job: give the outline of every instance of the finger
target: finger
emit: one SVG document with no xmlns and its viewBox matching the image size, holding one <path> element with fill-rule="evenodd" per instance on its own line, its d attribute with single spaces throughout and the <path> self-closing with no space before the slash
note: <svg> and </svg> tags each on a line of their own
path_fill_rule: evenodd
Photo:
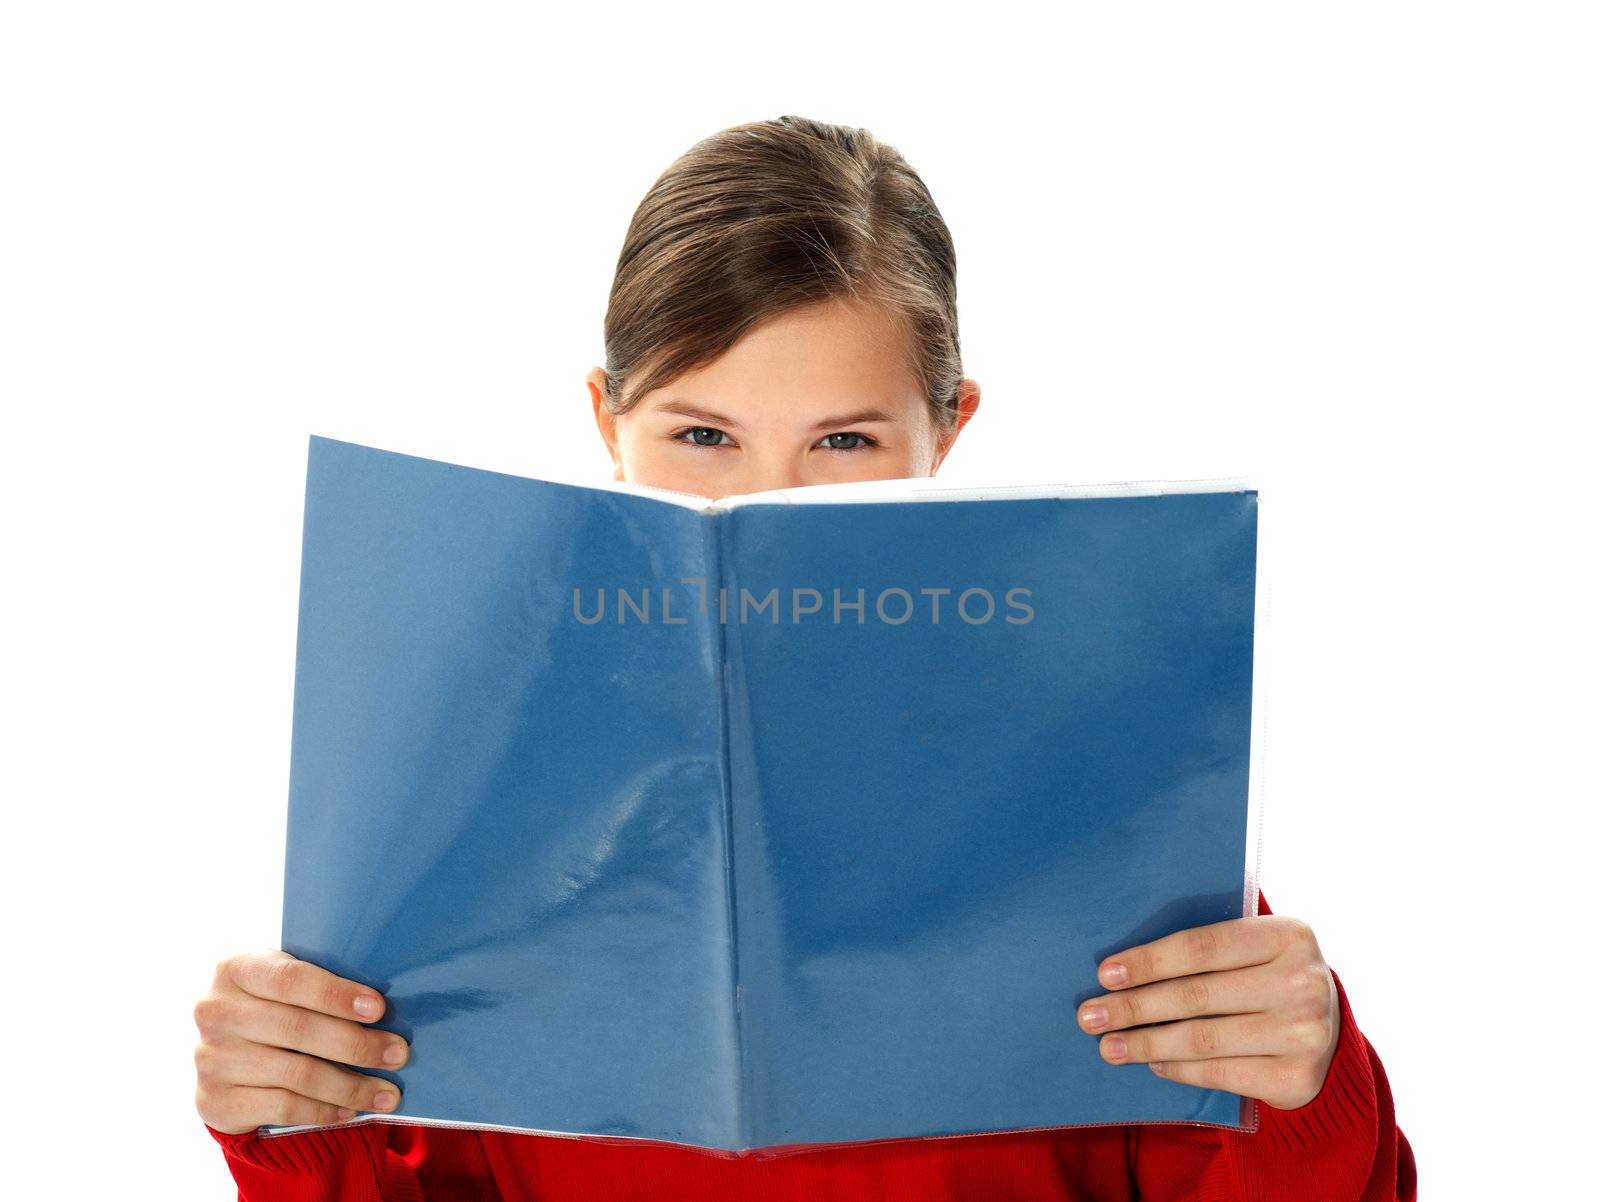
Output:
<svg viewBox="0 0 1600 1202">
<path fill-rule="evenodd" d="M 1326 1044 L 1326 1027 L 1313 1023 L 1289 1023 L 1271 1013 L 1193 1019 L 1131 1030 L 1101 1037 L 1099 1045 L 1102 1057 L 1111 1063 L 1187 1061 L 1249 1056 L 1299 1055 L 1316 1056 Z"/>
<path fill-rule="evenodd" d="M 280 1002 L 340 1018 L 355 1018 L 359 1021 L 370 1022 L 381 1018 L 385 1011 L 385 1000 L 379 991 L 335 975 L 319 966 L 277 950 L 236 956 L 225 962 L 232 984 L 254 996 Z"/>
<path fill-rule="evenodd" d="M 400 1088 L 383 1078 L 357 1074 L 317 1057 L 257 1044 L 243 1044 L 209 1049 L 201 1069 L 210 1083 L 250 1087 L 283 1088 L 309 1099 L 355 1110 L 387 1112 L 398 1108 L 401 1095 Z"/>
<path fill-rule="evenodd" d="M 286 1089 L 275 1088 L 237 1087 L 227 1091 L 227 1101 L 220 1112 L 230 1127 L 237 1127 L 242 1123 L 251 1123 L 255 1127 L 266 1125 L 279 1126 L 336 1124 L 353 1117 L 353 1112 L 330 1103 L 307 1098 Z"/>
<path fill-rule="evenodd" d="M 229 1010 L 222 1026 L 232 1038 L 314 1055 L 340 1064 L 367 1067 L 398 1068 L 407 1061 L 410 1046 L 398 1035 L 361 1025 L 353 1020 L 330 1017 L 318 1012 L 242 994 L 232 994 L 220 1001 Z"/>
<path fill-rule="evenodd" d="M 1294 939 L 1290 932 L 1305 925 L 1298 920 L 1276 914 L 1224 921 L 1179 931 L 1155 941 L 1130 948 L 1107 958 L 1099 967 L 1098 978 L 1105 987 L 1119 989 L 1201 972 L 1225 970 L 1270 962 Z"/>
<path fill-rule="evenodd" d="M 1207 1088 L 1218 1089 L 1261 1100 L 1278 1109 L 1294 1110 L 1314 1099 L 1321 1090 L 1314 1066 L 1304 1061 L 1274 1056 L 1245 1056 L 1214 1059 L 1152 1063 L 1149 1068 L 1165 1079 Z"/>
<path fill-rule="evenodd" d="M 1197 974 L 1152 983 L 1089 999 L 1078 1008 L 1077 1021 L 1084 1031 L 1095 1033 L 1198 1016 L 1259 1012 L 1275 1008 L 1286 1000 L 1284 986 L 1273 966 L 1257 965 L 1241 969 Z"/>
</svg>

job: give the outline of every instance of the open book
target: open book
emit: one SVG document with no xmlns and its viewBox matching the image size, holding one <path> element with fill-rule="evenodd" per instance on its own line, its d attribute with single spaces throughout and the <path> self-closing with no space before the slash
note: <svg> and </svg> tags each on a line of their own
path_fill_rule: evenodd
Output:
<svg viewBox="0 0 1600 1202">
<path fill-rule="evenodd" d="M 1110 1065 L 1075 1020 L 1104 956 L 1182 929 L 1256 914 L 1253 705 L 1257 494 L 1241 482 L 948 488 L 928 479 L 820 486 L 710 500 L 633 485 L 575 486 L 468 467 L 312 436 L 305 503 L 282 933 L 283 950 L 384 992 L 391 1006 L 378 1025 L 408 1038 L 413 1056 L 399 1072 L 360 1068 L 401 1085 L 400 1111 L 352 1120 L 455 1125 L 766 1154 L 822 1144 L 1127 1122 L 1185 1122 L 1253 1129 L 1254 1104 L 1234 1094 L 1161 1079 L 1141 1064 Z"/>
</svg>

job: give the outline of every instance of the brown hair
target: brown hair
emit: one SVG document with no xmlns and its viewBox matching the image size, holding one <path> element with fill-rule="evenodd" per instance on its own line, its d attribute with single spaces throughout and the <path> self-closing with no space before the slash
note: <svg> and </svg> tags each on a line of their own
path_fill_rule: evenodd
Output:
<svg viewBox="0 0 1600 1202">
<path fill-rule="evenodd" d="M 957 417 L 957 389 L 962 375 L 956 311 L 956 265 L 952 237 L 922 180 L 894 148 L 861 129 L 789 115 L 729 127 L 695 144 L 655 181 L 633 214 L 619 258 L 604 323 L 607 378 L 603 401 L 612 414 L 627 413 L 640 397 L 722 354 L 755 324 L 803 306 L 835 298 L 881 305 L 898 319 L 910 367 L 924 387 L 937 431 L 948 432 Z"/>
</svg>

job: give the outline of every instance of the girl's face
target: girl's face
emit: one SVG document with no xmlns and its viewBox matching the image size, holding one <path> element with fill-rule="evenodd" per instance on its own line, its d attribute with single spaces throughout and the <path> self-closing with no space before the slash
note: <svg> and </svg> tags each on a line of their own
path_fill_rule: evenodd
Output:
<svg viewBox="0 0 1600 1202">
<path fill-rule="evenodd" d="M 933 475 L 980 401 L 976 380 L 961 380 L 958 423 L 948 436 L 939 436 L 891 317 L 878 308 L 833 300 L 777 317 L 751 330 L 719 358 L 642 397 L 630 412 L 615 418 L 602 404 L 605 371 L 597 366 L 586 377 L 597 423 L 614 463 L 614 479 L 712 497 L 816 484 Z"/>
</svg>

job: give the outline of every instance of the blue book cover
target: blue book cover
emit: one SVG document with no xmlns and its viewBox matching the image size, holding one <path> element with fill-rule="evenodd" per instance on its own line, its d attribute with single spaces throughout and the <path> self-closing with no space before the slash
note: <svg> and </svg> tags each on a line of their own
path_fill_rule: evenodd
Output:
<svg viewBox="0 0 1600 1202">
<path fill-rule="evenodd" d="M 719 1154 L 1111 1123 L 1180 1122 L 1252 1129 L 1251 1101 L 1106 1062 L 1075 1019 L 1104 956 L 1182 929 L 1256 914 L 1253 688 L 1256 628 L 1256 491 L 1239 483 L 951 488 L 929 479 L 819 486 L 711 500 L 639 486 L 558 484 L 311 436 L 305 493 L 281 948 L 385 994 L 390 1007 L 379 1024 L 413 1044 L 402 1070 L 357 1069 L 400 1085 L 400 1110 L 355 1119 L 681 1144 Z"/>
</svg>

